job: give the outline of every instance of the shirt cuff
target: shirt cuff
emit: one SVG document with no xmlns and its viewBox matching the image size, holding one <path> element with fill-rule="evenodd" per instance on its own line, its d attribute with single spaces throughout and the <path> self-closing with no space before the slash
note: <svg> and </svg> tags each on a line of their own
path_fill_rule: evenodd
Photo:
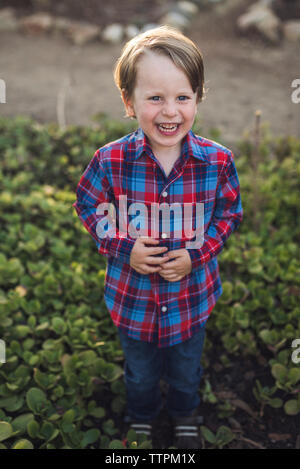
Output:
<svg viewBox="0 0 300 469">
<path fill-rule="evenodd" d="M 206 255 L 201 254 L 201 253 L 200 249 L 187 249 L 188 252 L 190 256 L 192 264 L 192 270 L 194 270 L 198 268 L 203 264 L 209 260 Z"/>
<path fill-rule="evenodd" d="M 131 252 L 136 240 L 135 239 L 125 238 L 111 238 L 110 240 L 109 247 L 108 251 L 110 255 L 117 258 L 121 258 L 123 261 L 128 263 L 129 265 Z"/>
</svg>

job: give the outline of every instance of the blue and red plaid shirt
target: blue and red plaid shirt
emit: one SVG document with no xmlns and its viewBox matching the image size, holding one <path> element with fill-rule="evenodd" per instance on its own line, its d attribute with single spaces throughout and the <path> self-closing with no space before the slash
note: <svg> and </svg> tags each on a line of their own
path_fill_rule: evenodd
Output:
<svg viewBox="0 0 300 469">
<path fill-rule="evenodd" d="M 168 176 L 152 151 L 148 138 L 140 127 L 134 132 L 104 146 L 97 150 L 81 177 L 76 190 L 77 201 L 73 204 L 81 221 L 96 243 L 98 252 L 107 258 L 107 267 L 105 276 L 104 299 L 114 324 L 134 339 L 157 343 L 158 348 L 171 346 L 186 340 L 204 326 L 217 300 L 223 292 L 217 257 L 229 236 L 239 225 L 243 217 L 238 176 L 232 151 L 213 141 L 196 135 L 190 130 L 183 140 L 181 153 Z M 192 272 L 177 282 L 162 279 L 158 272 L 145 275 L 139 273 L 130 266 L 130 254 L 136 239 L 119 227 L 119 196 L 127 200 L 127 209 L 134 202 L 149 207 L 149 222 L 147 226 L 151 227 L 151 204 L 190 204 L 203 203 L 204 211 L 204 238 L 202 246 L 196 249 L 187 249 L 192 260 Z M 153 237 L 153 231 L 148 235 L 160 240 L 159 246 L 167 246 L 168 250 L 183 249 L 191 238 L 172 236 L 171 230 L 168 237 L 160 229 Z M 115 227 L 115 236 L 98 237 L 97 223 L 107 221 L 108 229 Z M 115 211 L 115 219 L 107 217 L 103 211 L 97 213 L 97 206 L 104 203 L 113 204 Z"/>
</svg>

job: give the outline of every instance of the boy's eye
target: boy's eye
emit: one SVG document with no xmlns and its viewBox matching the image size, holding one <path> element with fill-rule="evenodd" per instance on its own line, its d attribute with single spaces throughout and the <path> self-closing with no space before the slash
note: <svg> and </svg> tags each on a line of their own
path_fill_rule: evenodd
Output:
<svg viewBox="0 0 300 469">
<path fill-rule="evenodd" d="M 189 97 L 187 96 L 182 95 L 178 97 L 179 101 L 184 101 L 189 99 Z M 149 98 L 151 99 L 149 100 L 158 101 L 160 98 L 160 96 L 154 96 Z"/>
</svg>

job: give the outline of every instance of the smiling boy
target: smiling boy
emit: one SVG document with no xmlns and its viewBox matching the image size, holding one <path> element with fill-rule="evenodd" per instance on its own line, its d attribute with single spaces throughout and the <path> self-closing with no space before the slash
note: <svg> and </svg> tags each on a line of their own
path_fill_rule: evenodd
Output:
<svg viewBox="0 0 300 469">
<path fill-rule="evenodd" d="M 168 176 L 181 153 L 181 142 L 193 125 L 197 110 L 197 105 L 200 98 L 197 92 L 194 92 L 186 74 L 173 63 L 170 58 L 157 52 L 146 49 L 137 64 L 137 77 L 133 95 L 131 99 L 127 97 L 126 90 L 122 91 L 122 96 L 129 116 L 135 116 L 144 132 L 148 136 L 153 153 L 160 162 Z"/>
<path fill-rule="evenodd" d="M 200 363 L 205 337 L 205 324 L 222 291 L 217 258 L 230 234 L 239 226 L 243 215 L 238 178 L 232 151 L 213 141 L 194 134 L 191 129 L 204 91 L 204 72 L 201 52 L 192 41 L 174 28 L 162 26 L 136 36 L 124 46 L 122 54 L 116 64 L 114 77 L 129 117 L 138 119 L 138 130 L 97 150 L 77 185 L 77 201 L 73 204 L 83 224 L 95 240 L 98 251 L 108 258 L 104 294 L 105 302 L 118 331 L 125 358 L 124 370 L 127 395 L 127 418 L 132 428 L 151 437 L 153 421 L 158 416 L 163 405 L 159 385 L 162 377 L 169 385 L 165 404 L 174 426 L 174 445 L 178 448 L 200 448 L 198 428 L 199 385 L 203 370 Z M 113 203 L 116 210 L 117 229 L 120 214 L 120 198 L 127 195 L 128 205 L 134 203 L 149 207 L 156 204 L 204 205 L 203 225 L 204 235 L 202 247 L 191 249 L 187 248 L 189 239 L 185 234 L 174 236 L 178 220 L 174 217 L 169 235 L 165 232 L 161 220 L 156 231 L 149 236 L 153 221 L 148 214 L 142 222 L 143 234 L 135 238 L 116 229 L 114 236 L 98 237 L 97 228 L 106 216 L 97 209 L 99 205 Z M 194 228 L 198 221 L 194 210 L 190 221 Z M 129 210 L 127 222 L 134 221 Z"/>
</svg>

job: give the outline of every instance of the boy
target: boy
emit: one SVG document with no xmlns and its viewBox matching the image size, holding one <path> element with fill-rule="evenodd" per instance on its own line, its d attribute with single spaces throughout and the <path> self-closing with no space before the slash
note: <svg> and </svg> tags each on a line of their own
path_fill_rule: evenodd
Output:
<svg viewBox="0 0 300 469">
<path fill-rule="evenodd" d="M 152 424 L 162 407 L 159 379 L 164 378 L 169 386 L 166 398 L 166 408 L 173 421 L 176 448 L 199 448 L 197 409 L 200 401 L 198 390 L 202 369 L 200 362 L 204 342 L 206 321 L 222 291 L 217 258 L 231 232 L 240 224 L 243 214 L 237 173 L 231 151 L 215 142 L 196 135 L 191 130 L 204 89 L 204 76 L 202 56 L 196 45 L 176 29 L 166 26 L 162 26 L 138 35 L 126 44 L 115 68 L 114 77 L 121 94 L 128 116 L 137 119 L 139 126 L 138 130 L 97 150 L 81 178 L 77 188 L 77 201 L 73 204 L 83 224 L 93 237 L 99 252 L 108 258 L 104 292 L 105 302 L 118 331 L 125 358 L 124 372 L 127 394 L 127 420 L 136 431 L 145 433 L 151 438 Z M 192 215 L 175 217 L 170 231 L 153 208 L 161 205 L 192 206 Z M 203 239 L 199 246 L 191 243 L 191 236 L 177 230 L 184 217 L 196 227 L 202 224 Z M 202 220 L 195 213 L 196 204 L 203 206 Z"/>
</svg>

